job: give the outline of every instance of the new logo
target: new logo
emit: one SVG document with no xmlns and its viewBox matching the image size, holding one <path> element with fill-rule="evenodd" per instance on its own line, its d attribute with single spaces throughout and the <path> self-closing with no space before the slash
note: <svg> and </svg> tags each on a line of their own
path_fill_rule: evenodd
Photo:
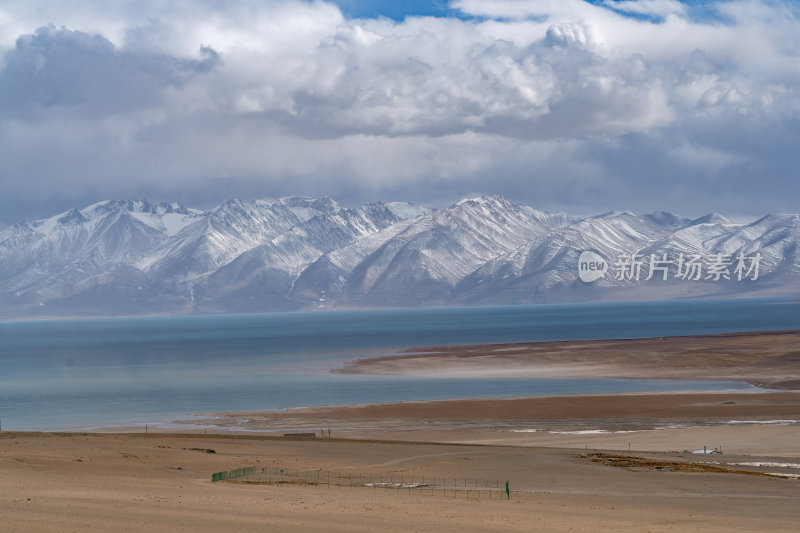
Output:
<svg viewBox="0 0 800 533">
<path fill-rule="evenodd" d="M 603 277 L 608 269 L 608 263 L 606 259 L 600 255 L 592 251 L 584 251 L 579 255 L 578 266 L 578 273 L 581 280 L 588 283 L 595 281 Z"/>
</svg>

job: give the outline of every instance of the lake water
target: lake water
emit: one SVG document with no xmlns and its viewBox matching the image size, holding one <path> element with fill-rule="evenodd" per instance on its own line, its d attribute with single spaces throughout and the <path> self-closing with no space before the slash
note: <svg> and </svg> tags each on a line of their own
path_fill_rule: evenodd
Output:
<svg viewBox="0 0 800 533">
<path fill-rule="evenodd" d="M 325 372 L 351 359 L 392 354 L 399 348 L 432 345 L 587 339 L 631 338 L 800 328 L 800 302 L 788 300 L 751 300 L 687 301 L 352 311 L 234 315 L 62 320 L 0 323 L 0 419 L 3 430 L 54 430 L 169 423 L 197 412 L 273 410 L 296 406 L 329 405 L 477 397 L 510 397 L 565 394 L 685 390 L 751 389 L 747 384 L 594 379 L 464 378 L 460 379 L 342 375 Z"/>
</svg>

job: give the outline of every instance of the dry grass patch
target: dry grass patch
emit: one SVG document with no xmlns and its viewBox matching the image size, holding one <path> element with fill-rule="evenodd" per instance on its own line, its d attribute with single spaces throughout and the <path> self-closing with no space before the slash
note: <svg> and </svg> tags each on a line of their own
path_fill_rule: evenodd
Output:
<svg viewBox="0 0 800 533">
<path fill-rule="evenodd" d="M 687 462 L 662 460 L 601 452 L 579 454 L 580 458 L 588 459 L 596 463 L 623 468 L 633 471 L 663 471 L 716 473 L 737 474 L 743 474 L 774 478 L 783 478 L 780 476 L 756 471 L 730 468 L 704 463 Z"/>
</svg>

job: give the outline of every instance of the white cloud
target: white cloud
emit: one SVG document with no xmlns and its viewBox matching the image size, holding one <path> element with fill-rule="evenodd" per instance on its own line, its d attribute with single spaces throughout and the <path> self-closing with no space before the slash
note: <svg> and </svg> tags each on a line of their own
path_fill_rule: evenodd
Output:
<svg viewBox="0 0 800 533">
<path fill-rule="evenodd" d="M 492 18 L 515 19 L 523 19 L 527 18 L 553 20 L 565 17 L 602 17 L 606 15 L 606 10 L 581 0 L 456 0 L 450 3 L 451 7 L 469 15 Z"/>
<path fill-rule="evenodd" d="M 479 19 L 429 18 L 346 20 L 335 5 L 322 2 L 240 0 L 222 4 L 210 1 L 58 2 L 8 0 L 0 12 L 0 169 L 20 190 L 62 192 L 81 187 L 119 196 L 144 191 L 218 188 L 219 181 L 263 183 L 275 188 L 298 186 L 306 193 L 345 191 L 352 196 L 415 195 L 422 186 L 438 198 L 453 190 L 488 190 L 482 179 L 499 189 L 562 204 L 594 190 L 602 202 L 617 202 L 621 195 L 603 190 L 640 177 L 635 167 L 654 160 L 690 178 L 726 170 L 746 159 L 769 180 L 785 180 L 777 165 L 793 160 L 800 86 L 800 13 L 790 2 L 735 1 L 712 4 L 720 20 L 694 20 L 685 5 L 673 0 L 614 1 L 613 9 L 577 0 L 510 1 L 458 0 L 450 5 Z M 558 183 L 570 182 L 572 192 L 560 191 Z M 625 12 L 654 18 L 628 17 Z"/>
<path fill-rule="evenodd" d="M 89 99 L 96 75 L 104 78 L 104 84 L 119 84 L 113 94 L 130 87 L 135 95 L 115 94 L 113 114 L 124 110 L 132 100 L 149 98 L 152 105 L 161 107 L 164 95 L 143 93 L 130 78 L 146 75 L 171 96 L 176 108 L 162 109 L 167 118 L 177 111 L 187 112 L 194 101 L 203 111 L 244 115 L 274 114 L 273 121 L 297 135 L 323 136 L 360 133 L 383 135 L 438 135 L 476 130 L 511 136 L 556 137 L 591 134 L 620 135 L 666 125 L 679 116 L 675 109 L 697 81 L 690 62 L 698 51 L 724 68 L 721 85 L 751 86 L 757 82 L 763 90 L 770 74 L 783 81 L 792 74 L 779 68 L 794 61 L 757 40 L 748 41 L 746 49 L 758 48 L 777 68 L 763 77 L 763 59 L 751 65 L 751 54 L 728 47 L 733 31 L 676 18 L 662 24 L 630 19 L 585 2 L 493 2 L 465 0 L 453 4 L 469 13 L 543 16 L 526 24 L 482 23 L 435 19 L 411 19 L 403 24 L 384 20 L 346 21 L 336 7 L 323 3 L 279 2 L 265 6 L 243 1 L 222 12 L 199 1 L 191 11 L 184 1 L 180 17 L 175 8 L 163 7 L 145 21 L 127 9 L 101 9 L 88 26 L 101 26 L 117 15 L 130 23 L 116 41 L 101 31 L 95 35 L 76 25 L 32 37 L 18 36 L 16 48 L 6 54 L 5 84 L 33 98 L 40 92 L 70 87 Z M 188 79 L 180 71 L 202 61 L 201 46 L 224 59 L 213 73 Z M 26 79 L 7 65 L 25 63 L 34 74 L 45 53 L 53 54 L 45 59 L 63 78 Z M 680 12 L 674 1 L 619 2 L 619 10 L 642 12 Z M 104 43 L 108 64 L 97 64 L 98 55 L 76 41 Z M 735 99 L 718 97 L 713 104 L 747 105 L 753 90 Z M 513 36 L 527 29 L 539 38 L 521 45 Z M 506 132 L 491 128 L 496 123 L 521 125 Z M 37 42 L 49 52 L 25 52 Z M 119 34 L 121 22 L 115 19 L 108 33 Z M 66 101 L 48 101 L 50 107 Z"/>
</svg>

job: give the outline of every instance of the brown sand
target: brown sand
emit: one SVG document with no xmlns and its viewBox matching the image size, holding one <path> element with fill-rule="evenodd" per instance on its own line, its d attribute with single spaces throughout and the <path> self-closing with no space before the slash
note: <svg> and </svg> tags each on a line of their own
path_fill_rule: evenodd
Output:
<svg viewBox="0 0 800 533">
<path fill-rule="evenodd" d="M 193 531 L 558 531 L 795 531 L 800 514 L 800 481 L 755 475 L 676 469 L 671 471 L 655 470 L 661 465 L 712 460 L 677 454 L 631 454 L 638 461 L 633 466 L 604 464 L 573 450 L 324 440 L 302 441 L 241 436 L 13 434 L 0 435 L 0 525 L 7 532 L 146 531 L 150 533 Z M 414 495 L 363 488 L 331 488 L 308 486 L 253 486 L 210 482 L 212 472 L 251 465 L 315 468 L 365 473 L 385 473 L 509 480 L 514 492 L 510 501 L 455 499 L 451 497 Z M 732 463 L 755 459 L 713 455 Z M 726 463 L 725 470 L 743 469 Z"/>
<path fill-rule="evenodd" d="M 628 450 L 676 451 L 721 448 L 728 453 L 800 457 L 800 392 L 747 393 L 735 392 L 686 393 L 459 400 L 335 407 L 298 408 L 283 412 L 251 413 L 217 413 L 212 418 L 192 420 L 225 430 L 253 430 L 277 436 L 287 432 L 311 431 L 321 436 L 323 429 L 331 429 L 333 437 L 346 438 L 477 444 L 502 444 Z"/>
<path fill-rule="evenodd" d="M 298 409 L 277 413 L 226 413 L 204 421 L 212 427 L 210 435 L 150 434 L 82 434 L 0 433 L 0 531 L 82 532 L 105 531 L 348 531 L 796 531 L 800 509 L 800 391 L 758 393 L 729 392 L 533 398 L 505 400 L 473 400 Z M 512 375 L 546 375 L 726 379 L 739 379 L 791 388 L 798 378 L 798 332 L 677 339 L 457 347 L 352 365 L 347 371 L 409 372 L 415 368 L 428 372 L 469 373 L 507 367 Z M 310 468 L 368 474 L 415 475 L 509 481 L 514 492 L 510 501 L 455 499 L 451 497 L 413 495 L 363 488 L 338 488 L 211 483 L 211 473 L 246 466 Z M 237 431 L 272 433 L 314 431 L 319 435 L 321 428 L 332 428 L 334 439 L 300 439 L 232 434 Z M 704 448 L 722 448 L 723 454 L 705 455 L 686 453 Z"/>
</svg>

